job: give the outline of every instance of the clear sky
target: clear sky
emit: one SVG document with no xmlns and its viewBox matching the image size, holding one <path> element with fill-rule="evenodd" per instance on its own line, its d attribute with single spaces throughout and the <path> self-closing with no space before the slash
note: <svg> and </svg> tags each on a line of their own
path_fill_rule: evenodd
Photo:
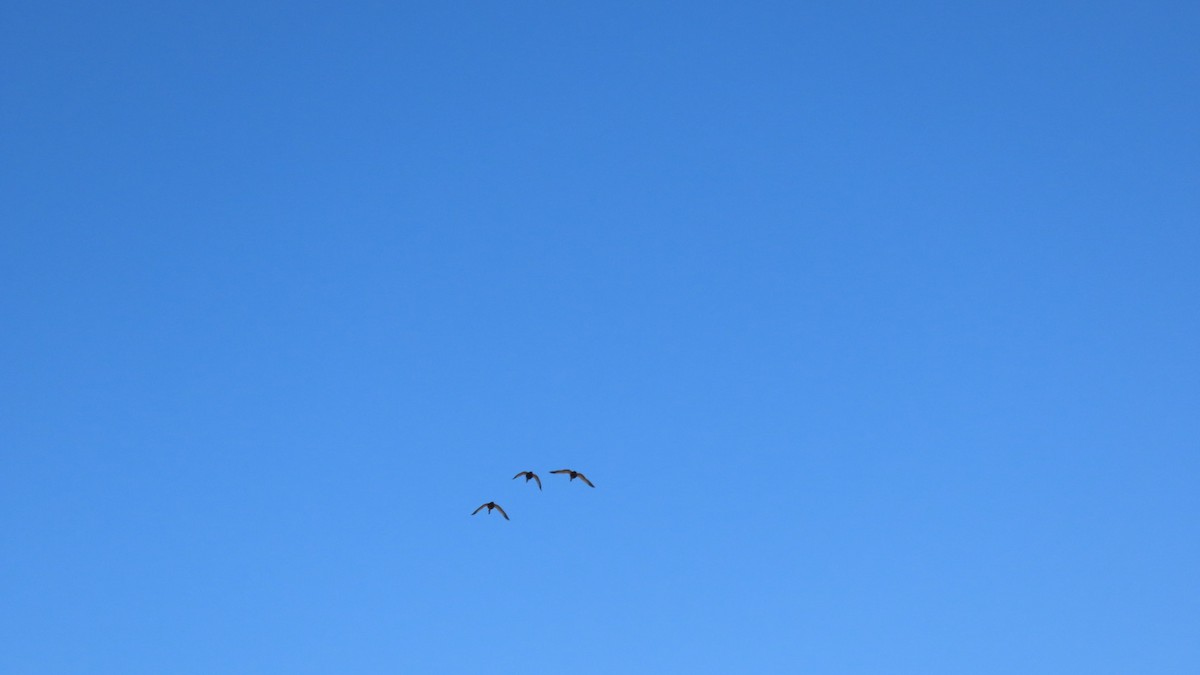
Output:
<svg viewBox="0 0 1200 675">
<path fill-rule="evenodd" d="M 0 19 L 0 672 L 23 673 L 1200 673 L 1200 8 L 1193 2 L 829 2 L 117 3 L 8 0 Z M 546 473 L 565 466 L 587 472 L 596 489 Z M 525 468 L 541 472 L 545 491 L 510 478 Z M 469 513 L 495 499 L 513 518 Z"/>
</svg>

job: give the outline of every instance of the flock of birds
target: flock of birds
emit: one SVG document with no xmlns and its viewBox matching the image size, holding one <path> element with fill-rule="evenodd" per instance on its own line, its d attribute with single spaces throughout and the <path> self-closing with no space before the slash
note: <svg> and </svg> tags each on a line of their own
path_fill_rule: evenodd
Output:
<svg viewBox="0 0 1200 675">
<path fill-rule="evenodd" d="M 571 469 L 562 469 L 549 472 L 552 474 L 565 474 L 569 475 L 569 482 L 573 481 L 577 478 L 590 487 L 595 488 L 594 484 L 583 474 Z M 487 514 L 491 513 L 493 509 L 498 511 L 506 520 L 511 520 L 503 508 L 494 502 L 488 502 L 478 507 L 471 515 L 475 515 L 485 508 L 487 509 Z M 531 479 L 536 482 L 539 490 L 542 490 L 542 484 L 538 475 L 532 471 L 523 471 L 517 473 L 513 478 L 514 480 L 523 476 L 527 484 Z"/>
</svg>

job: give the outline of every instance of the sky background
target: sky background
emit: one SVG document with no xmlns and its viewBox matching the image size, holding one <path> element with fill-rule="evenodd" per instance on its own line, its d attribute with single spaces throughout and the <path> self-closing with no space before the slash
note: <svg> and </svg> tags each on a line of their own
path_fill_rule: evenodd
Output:
<svg viewBox="0 0 1200 675">
<path fill-rule="evenodd" d="M 0 665 L 3 673 L 1200 673 L 1200 8 L 1194 2 L 750 3 L 737 2 L 111 3 L 8 0 L 0 9 Z M 567 466 L 588 473 L 595 490 L 546 472 Z M 545 491 L 509 478 L 524 469 L 542 472 Z M 468 515 L 493 499 L 513 517 Z"/>
</svg>

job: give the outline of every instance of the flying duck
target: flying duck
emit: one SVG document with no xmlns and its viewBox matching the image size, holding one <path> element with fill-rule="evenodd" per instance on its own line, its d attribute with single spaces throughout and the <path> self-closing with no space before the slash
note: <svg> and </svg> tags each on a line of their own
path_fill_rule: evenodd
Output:
<svg viewBox="0 0 1200 675">
<path fill-rule="evenodd" d="M 577 478 L 581 479 L 584 483 L 593 488 L 595 487 L 582 473 L 568 469 L 551 471 L 552 474 L 570 474 L 570 482 Z"/>
<path fill-rule="evenodd" d="M 517 474 L 512 478 L 515 479 L 524 476 L 526 484 L 530 479 L 532 479 L 537 482 L 539 490 L 543 489 L 540 479 L 537 474 L 531 471 L 524 471 Z"/>
<path fill-rule="evenodd" d="M 506 520 L 510 520 L 505 511 L 498 505 L 494 502 L 488 502 L 477 508 L 471 515 L 474 515 L 486 507 L 488 509 L 487 513 L 490 514 L 493 509 L 497 509 Z"/>
</svg>

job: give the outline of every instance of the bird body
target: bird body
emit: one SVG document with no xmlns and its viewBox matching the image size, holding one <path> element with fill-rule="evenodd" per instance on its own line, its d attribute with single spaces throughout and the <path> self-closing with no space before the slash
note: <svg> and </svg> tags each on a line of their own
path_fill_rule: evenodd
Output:
<svg viewBox="0 0 1200 675">
<path fill-rule="evenodd" d="M 506 520 L 510 520 L 503 508 L 494 502 L 488 502 L 477 508 L 471 515 L 476 515 L 481 509 L 487 508 L 487 513 L 490 514 L 493 509 L 498 510 Z"/>
<path fill-rule="evenodd" d="M 596 487 L 582 473 L 569 469 L 551 471 L 552 474 L 569 474 L 569 480 L 572 481 L 578 478 L 584 483 L 593 488 Z"/>
<path fill-rule="evenodd" d="M 532 478 L 537 484 L 540 491 L 542 488 L 542 486 L 540 479 L 537 474 L 531 471 L 522 471 L 515 475 L 513 478 L 513 480 L 524 475 L 526 484 Z"/>
</svg>

